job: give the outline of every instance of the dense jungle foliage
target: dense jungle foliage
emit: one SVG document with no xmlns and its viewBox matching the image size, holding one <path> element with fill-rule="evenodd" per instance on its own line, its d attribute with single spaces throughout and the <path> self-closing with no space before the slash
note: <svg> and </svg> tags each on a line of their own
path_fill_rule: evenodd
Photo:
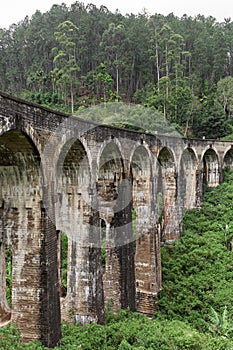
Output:
<svg viewBox="0 0 233 350">
<path fill-rule="evenodd" d="M 112 13 L 104 6 L 97 7 L 92 4 L 86 6 L 81 2 L 76 1 L 69 7 L 64 4 L 54 6 L 46 13 L 36 12 L 31 18 L 25 17 L 22 21 L 7 28 L 0 29 L 0 90 L 28 99 L 37 103 L 70 113 L 79 113 L 80 109 L 103 102 L 118 101 L 129 103 L 138 103 L 152 108 L 170 123 L 174 123 L 184 135 L 211 138 L 225 137 L 232 134 L 233 96 L 233 22 L 228 17 L 222 23 L 218 23 L 215 18 L 199 15 L 193 18 L 187 15 L 176 17 L 172 13 L 167 16 L 157 14 L 151 15 L 145 13 L 123 15 L 118 11 Z"/>
<path fill-rule="evenodd" d="M 162 248 L 163 288 L 158 303 L 158 310 L 152 319 L 137 313 L 132 313 L 128 310 L 122 310 L 116 315 L 112 314 L 110 306 L 106 313 L 107 317 L 105 326 L 94 324 L 82 326 L 78 324 L 63 324 L 63 338 L 61 346 L 56 348 L 69 350 L 79 348 L 85 350 L 119 349 L 156 350 L 181 350 L 185 349 L 202 350 L 228 350 L 233 349 L 233 308 L 232 304 L 233 296 L 233 201 L 233 171 L 227 170 L 225 174 L 225 182 L 216 188 L 205 188 L 204 203 L 201 210 L 193 210 L 186 212 L 183 222 L 184 232 L 182 238 L 173 245 Z M 9 325 L 5 328 L 0 329 L 0 349 L 22 350 L 27 349 L 46 349 L 36 341 L 26 345 L 20 342 L 20 333 Z"/>
</svg>

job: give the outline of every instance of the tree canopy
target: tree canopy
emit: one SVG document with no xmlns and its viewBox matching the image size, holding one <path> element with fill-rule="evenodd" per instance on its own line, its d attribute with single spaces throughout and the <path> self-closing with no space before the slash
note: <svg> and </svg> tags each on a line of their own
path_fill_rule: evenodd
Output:
<svg viewBox="0 0 233 350">
<path fill-rule="evenodd" d="M 168 121 L 179 125 L 183 133 L 188 136 L 218 138 L 232 133 L 233 40 L 233 23 L 230 18 L 221 23 L 217 22 L 215 18 L 199 15 L 195 17 L 184 15 L 180 18 L 171 13 L 166 16 L 159 14 L 150 15 L 146 12 L 136 14 L 128 14 L 124 16 L 119 12 L 112 13 L 104 6 L 97 7 L 92 4 L 86 6 L 81 2 L 76 1 L 69 8 L 66 4 L 55 5 L 46 13 L 36 12 L 31 18 L 26 17 L 20 22 L 12 25 L 7 29 L 0 29 L 0 89 L 38 103 L 68 112 L 77 112 L 81 108 L 111 101 L 120 101 L 130 103 L 138 103 L 148 107 L 152 107 Z"/>
</svg>

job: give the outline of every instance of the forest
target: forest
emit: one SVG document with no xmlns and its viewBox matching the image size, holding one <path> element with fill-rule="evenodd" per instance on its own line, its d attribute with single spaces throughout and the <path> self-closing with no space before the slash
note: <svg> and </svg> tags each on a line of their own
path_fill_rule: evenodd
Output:
<svg viewBox="0 0 233 350">
<path fill-rule="evenodd" d="M 224 22 L 218 23 L 215 18 L 199 15 L 194 18 L 185 14 L 180 18 L 171 13 L 166 16 L 159 14 L 150 15 L 145 11 L 136 15 L 132 14 L 123 15 L 117 11 L 112 13 L 104 6 L 97 7 L 91 3 L 86 6 L 81 2 L 76 1 L 69 8 L 66 4 L 55 5 L 46 13 L 36 12 L 31 18 L 25 17 L 22 21 L 7 28 L 0 28 L 0 90 L 67 113 L 77 114 L 85 108 L 108 102 L 119 102 L 131 104 L 138 104 L 151 108 L 170 123 L 174 125 L 181 134 L 188 137 L 233 138 L 233 23 L 230 18 L 225 18 Z"/>
</svg>

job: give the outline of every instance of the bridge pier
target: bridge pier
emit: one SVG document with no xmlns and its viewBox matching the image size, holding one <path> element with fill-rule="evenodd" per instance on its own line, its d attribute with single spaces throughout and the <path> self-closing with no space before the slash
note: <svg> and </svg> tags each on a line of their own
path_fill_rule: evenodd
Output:
<svg viewBox="0 0 233 350">
<path fill-rule="evenodd" d="M 57 227 L 65 232 L 68 238 L 67 279 L 67 294 L 61 301 L 62 318 L 68 321 L 72 321 L 84 323 L 95 322 L 104 323 L 104 310 L 103 291 L 102 268 L 100 241 L 99 216 L 95 204 L 87 203 L 83 195 L 84 186 L 82 189 L 77 185 L 72 185 L 64 186 L 64 190 L 61 196 L 61 201 L 58 205 L 57 210 Z"/>
<path fill-rule="evenodd" d="M 157 308 L 157 302 L 160 290 L 161 290 L 161 272 L 160 249 L 160 234 L 156 226 L 155 227 L 147 228 L 147 232 L 145 232 L 137 239 L 136 248 L 135 263 L 136 285 L 136 311 L 152 316 L 156 312 Z"/>
<path fill-rule="evenodd" d="M 135 311 L 135 283 L 134 260 L 134 242 L 132 226 L 132 187 L 131 180 L 124 177 L 123 181 L 119 181 L 118 186 L 118 197 L 114 207 L 112 208 L 102 208 L 104 217 L 107 223 L 106 232 L 106 265 L 104 281 L 105 304 L 107 308 L 111 304 L 111 310 L 115 312 L 122 308 L 129 308 L 133 311 Z"/>
<path fill-rule="evenodd" d="M 54 347 L 60 343 L 61 335 L 60 307 L 59 302 L 57 267 L 57 237 L 55 228 L 42 206 L 42 199 L 45 194 L 42 188 L 39 165 L 38 161 L 39 157 L 35 148 L 26 136 L 19 131 L 13 130 L 0 137 L 1 154 L 0 169 L 1 186 L 0 191 L 0 202 L 4 204 L 1 213 L 3 239 L 2 250 L 6 244 L 12 249 L 12 283 L 11 323 L 16 325 L 22 335 L 22 339 L 26 342 L 33 340 L 38 340 L 48 347 Z M 4 267 L 1 282 L 1 294 L 5 294 Z M 5 264 L 2 256 L 1 263 Z M 6 295 L 2 295 L 3 301 Z"/>
<path fill-rule="evenodd" d="M 54 175 L 57 182 L 58 199 L 56 205 L 56 227 L 68 236 L 67 287 L 67 294 L 61 301 L 62 318 L 68 321 L 73 321 L 83 323 L 95 322 L 104 323 L 104 311 L 103 288 L 102 268 L 100 234 L 98 206 L 96 202 L 96 192 L 95 187 L 96 181 L 92 184 L 90 164 L 84 146 L 80 140 L 76 138 L 71 142 L 67 139 L 67 144 L 63 145 L 57 164 L 55 164 L 56 170 Z"/>
<path fill-rule="evenodd" d="M 133 205 L 134 209 L 133 214 L 133 222 L 135 241 L 135 268 L 136 290 L 136 307 L 137 311 L 149 315 L 153 315 L 156 311 L 156 304 L 159 292 L 161 289 L 161 272 L 160 249 L 160 233 L 158 230 L 157 220 L 155 210 L 155 181 L 153 175 L 151 164 L 151 160 L 148 152 L 144 146 L 139 146 L 135 151 L 132 160 L 133 197 Z"/>
<path fill-rule="evenodd" d="M 10 321 L 11 317 L 11 310 L 7 302 L 6 297 L 6 269 L 5 248 L 5 229 L 4 225 L 6 217 L 6 208 L 4 208 L 4 202 L 3 200 L 0 209 L 0 215 L 2 222 L 0 234 L 0 326 L 5 324 Z"/>
<path fill-rule="evenodd" d="M 5 256 L 4 244 L 1 244 L 1 264 L 3 268 L 1 276 L 1 300 L 2 310 L 1 321 L 10 320 L 12 324 L 15 324 L 22 334 L 22 339 L 26 342 L 33 340 L 40 340 L 46 347 L 54 347 L 60 343 L 61 336 L 60 307 L 59 303 L 57 271 L 57 257 L 56 252 L 57 238 L 56 231 L 54 226 L 41 206 L 41 202 L 39 201 L 31 207 L 25 208 L 26 203 L 17 203 L 17 207 L 10 208 L 4 220 L 5 242 L 7 241 L 12 250 L 12 297 L 11 308 L 5 303 L 6 293 Z"/>
<path fill-rule="evenodd" d="M 168 243 L 168 244 L 176 239 L 179 239 L 181 235 L 181 213 L 179 209 L 178 186 L 178 175 L 174 158 L 174 156 L 169 148 L 163 147 L 158 156 L 158 161 L 156 165 L 157 177 L 157 197 L 158 205 L 160 206 L 158 216 L 162 235 L 161 239 L 163 243 Z"/>
</svg>

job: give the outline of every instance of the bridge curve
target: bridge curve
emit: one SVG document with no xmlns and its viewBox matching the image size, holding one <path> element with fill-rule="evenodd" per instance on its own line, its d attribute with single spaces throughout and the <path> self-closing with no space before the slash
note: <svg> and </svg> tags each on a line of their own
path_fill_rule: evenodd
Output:
<svg viewBox="0 0 233 350">
<path fill-rule="evenodd" d="M 229 141 L 189 139 L 156 135 L 126 130 L 104 125 L 99 125 L 42 107 L 0 92 L 0 211 L 2 226 L 0 239 L 0 322 L 12 321 L 20 330 L 25 341 L 37 339 L 50 348 L 60 343 L 61 335 L 61 318 L 68 319 L 72 308 L 74 320 L 85 323 L 95 321 L 104 323 L 104 311 L 109 302 L 113 302 L 112 311 L 127 307 L 150 315 L 156 311 L 156 301 L 162 285 L 160 248 L 161 242 L 168 243 L 182 235 L 182 210 L 201 206 L 203 183 L 216 187 L 222 180 L 223 169 L 227 166 L 233 167 L 233 144 Z M 62 294 L 61 267 L 61 231 L 66 232 L 68 239 L 68 271 L 66 296 Z M 5 256 L 7 249 L 12 253 L 12 304 L 10 308 L 6 300 L 6 269 Z M 105 248 L 106 260 L 104 267 L 101 253 Z M 103 249 L 103 230 L 101 226 L 104 220 L 105 228 L 104 237 L 105 245 Z"/>
</svg>

